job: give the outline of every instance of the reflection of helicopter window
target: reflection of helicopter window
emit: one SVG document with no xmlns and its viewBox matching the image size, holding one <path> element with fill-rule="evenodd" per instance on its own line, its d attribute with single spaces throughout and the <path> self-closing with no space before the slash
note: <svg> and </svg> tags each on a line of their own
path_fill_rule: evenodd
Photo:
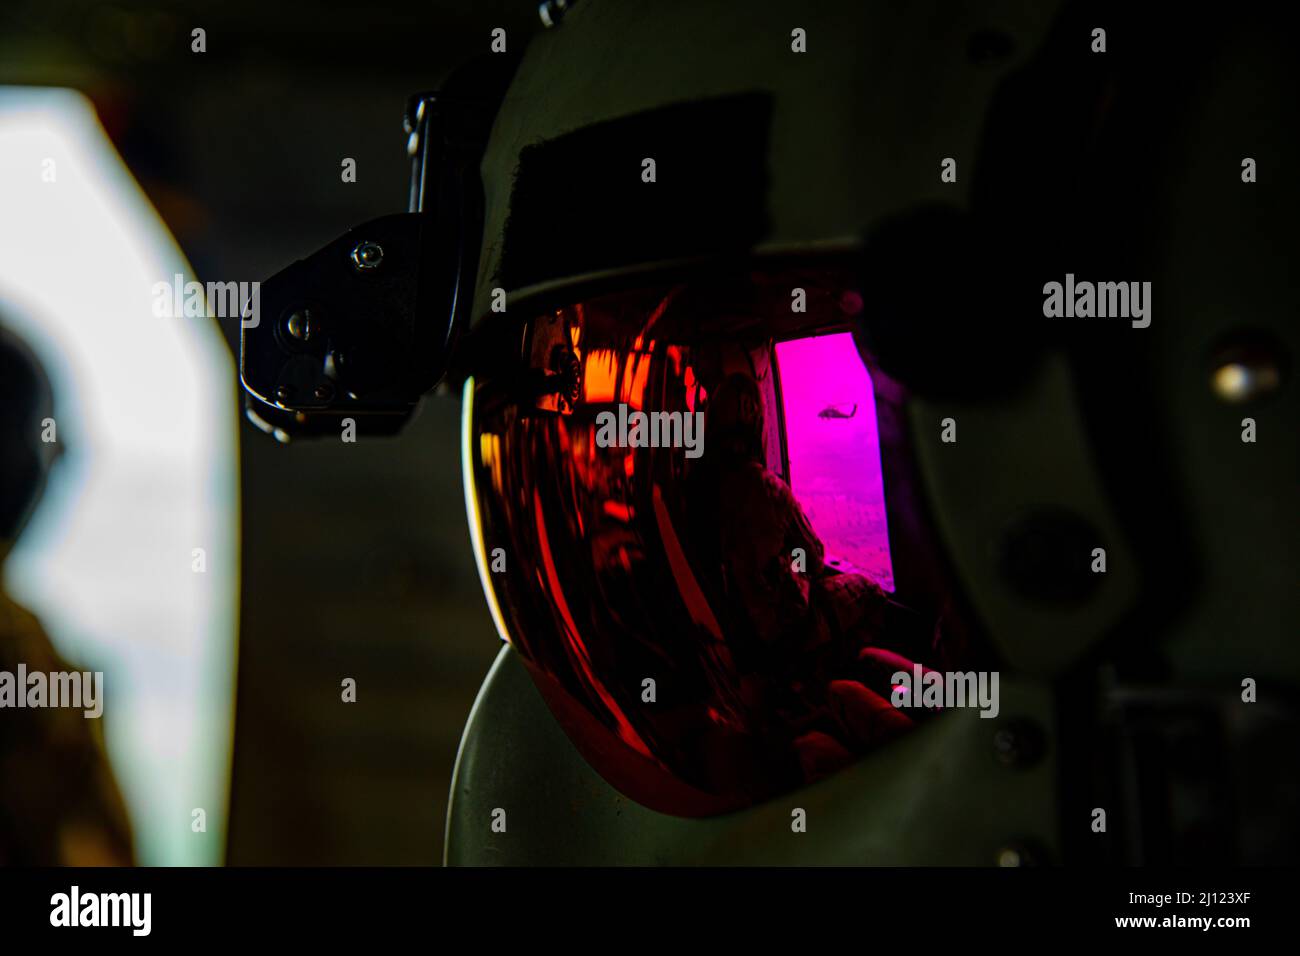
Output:
<svg viewBox="0 0 1300 956">
<path fill-rule="evenodd" d="M 827 564 L 841 569 L 859 571 L 890 592 L 894 587 L 887 527 L 873 385 L 849 332 L 778 342 L 775 348 L 781 390 L 790 487 L 807 513 L 827 549 Z"/>
</svg>

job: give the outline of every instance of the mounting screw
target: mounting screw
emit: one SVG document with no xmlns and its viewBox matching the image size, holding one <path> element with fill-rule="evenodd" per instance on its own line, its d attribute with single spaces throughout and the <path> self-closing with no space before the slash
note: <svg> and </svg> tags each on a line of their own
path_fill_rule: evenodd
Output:
<svg viewBox="0 0 1300 956">
<path fill-rule="evenodd" d="M 293 397 L 293 390 L 291 386 L 287 385 L 281 385 L 276 388 L 275 396 L 277 401 L 282 403 L 286 403 Z"/>
<path fill-rule="evenodd" d="M 999 867 L 1017 868 L 1022 867 L 1036 867 L 1043 863 L 1044 856 L 1036 846 L 1028 843 L 1013 842 L 1005 845 L 998 850 L 996 860 Z"/>
<path fill-rule="evenodd" d="M 1210 384 L 1213 392 L 1222 402 L 1235 404 L 1254 401 L 1276 391 L 1282 383 L 1285 371 L 1280 344 L 1269 334 L 1254 331 L 1235 334 L 1221 344 L 1212 357 Z"/>
<path fill-rule="evenodd" d="M 359 271 L 369 271 L 378 268 L 382 261 L 384 255 L 381 245 L 372 241 L 364 241 L 357 244 L 351 252 L 351 258 L 355 268 Z"/>
<path fill-rule="evenodd" d="M 1045 743 L 1042 731 L 1034 722 L 1026 719 L 1015 719 L 1007 723 L 996 731 L 993 738 L 994 751 L 999 762 L 1007 767 L 1015 769 L 1025 769 L 1038 762 L 1045 750 Z"/>
<path fill-rule="evenodd" d="M 539 17 L 544 27 L 549 29 L 558 25 L 569 9 L 575 4 L 578 0 L 543 0 L 538 9 Z"/>
<path fill-rule="evenodd" d="M 315 331 L 314 320 L 309 310 L 301 309 L 293 312 L 286 321 L 286 329 L 293 338 L 303 342 L 308 342 Z"/>
</svg>

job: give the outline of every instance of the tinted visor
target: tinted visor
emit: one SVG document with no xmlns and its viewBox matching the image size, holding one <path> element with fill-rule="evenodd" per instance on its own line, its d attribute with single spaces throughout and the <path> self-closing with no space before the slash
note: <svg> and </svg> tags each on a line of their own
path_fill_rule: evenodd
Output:
<svg viewBox="0 0 1300 956">
<path fill-rule="evenodd" d="M 906 705 L 897 672 L 960 664 L 964 655 L 951 628 L 941 625 L 950 589 L 932 552 L 902 424 L 902 394 L 861 354 L 854 331 L 863 303 L 847 271 L 835 264 L 783 264 L 673 280 L 660 278 L 614 292 L 568 293 L 544 302 L 510 304 L 525 320 L 498 318 L 498 341 L 513 344 L 466 384 L 466 482 L 485 587 L 504 636 L 520 653 L 552 711 L 591 765 L 628 796 L 656 810 L 702 816 L 749 805 L 824 777 L 936 714 Z"/>
</svg>

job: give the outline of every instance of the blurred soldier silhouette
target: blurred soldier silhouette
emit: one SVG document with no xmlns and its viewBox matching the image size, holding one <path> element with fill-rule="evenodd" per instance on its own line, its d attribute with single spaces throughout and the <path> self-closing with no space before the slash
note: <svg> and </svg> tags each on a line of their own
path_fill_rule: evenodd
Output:
<svg viewBox="0 0 1300 956">
<path fill-rule="evenodd" d="M 104 750 L 101 719 L 87 719 L 80 707 L 14 708 L 0 707 L 0 865 L 131 865 L 133 860 L 129 819 Z M 53 416 L 53 399 L 49 381 L 34 354 L 15 336 L 0 326 L 0 569 L 4 565 L 44 490 L 47 474 L 60 450 L 59 442 L 43 440 Z M 16 676 L 21 663 L 28 673 L 70 672 L 78 669 L 58 655 L 36 617 L 10 599 L 0 578 L 0 670 Z M 26 694 L 25 687 L 15 687 L 16 694 Z"/>
<path fill-rule="evenodd" d="M 765 414 L 761 391 L 753 377 L 733 372 L 714 391 L 706 410 L 706 463 L 699 514 L 708 527 L 701 536 L 711 554 L 707 560 L 720 569 L 725 603 L 747 640 L 733 650 L 741 667 L 769 677 L 782 676 L 772 690 L 782 708 L 806 711 L 805 731 L 795 742 L 804 776 L 814 780 L 849 762 L 853 754 L 879 744 L 910 728 L 912 720 L 889 704 L 889 675 L 898 670 L 911 671 L 912 660 L 874 645 L 883 637 L 889 598 L 864 574 L 838 571 L 828 566 L 823 542 L 788 484 L 765 465 Z"/>
</svg>

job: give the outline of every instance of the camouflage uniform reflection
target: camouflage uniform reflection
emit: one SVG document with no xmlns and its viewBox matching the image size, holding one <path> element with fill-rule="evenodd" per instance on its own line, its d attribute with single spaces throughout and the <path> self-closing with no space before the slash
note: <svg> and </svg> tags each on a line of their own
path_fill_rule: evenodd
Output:
<svg viewBox="0 0 1300 956">
<path fill-rule="evenodd" d="M 86 719 L 78 708 L 5 709 L 0 709 L 0 865 L 130 865 L 133 861 L 129 821 L 102 745 L 101 719 Z M 46 473 L 58 446 L 41 442 L 42 422 L 53 409 L 47 380 L 32 354 L 11 334 L 0 328 L 0 567 L 5 561 L 43 489 Z M 15 674 L 21 662 L 29 673 L 76 670 L 57 654 L 37 619 L 11 600 L 0 585 L 0 670 Z"/>
<path fill-rule="evenodd" d="M 840 572 L 825 565 L 825 547 L 789 486 L 765 466 L 763 402 L 757 383 L 749 376 L 733 373 L 711 394 L 706 413 L 706 459 L 711 464 L 706 485 L 726 603 L 733 611 L 733 632 L 745 635 L 733 649 L 740 667 L 763 676 L 765 703 L 778 709 L 787 723 L 803 730 L 794 741 L 804 778 L 815 779 L 833 772 L 858 754 L 910 728 L 912 721 L 889 703 L 888 674 L 913 665 L 903 656 L 870 645 L 883 631 L 887 598 L 877 585 L 861 574 Z"/>
</svg>

